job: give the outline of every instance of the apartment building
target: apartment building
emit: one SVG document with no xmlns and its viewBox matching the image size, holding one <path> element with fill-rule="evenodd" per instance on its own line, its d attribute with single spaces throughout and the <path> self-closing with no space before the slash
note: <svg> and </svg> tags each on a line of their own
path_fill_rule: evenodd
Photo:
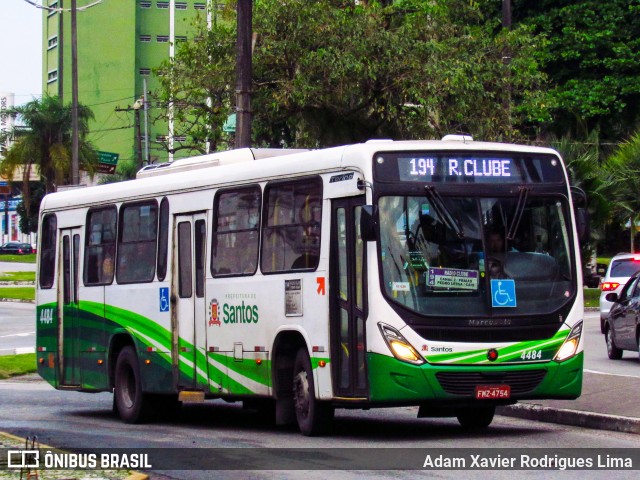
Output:
<svg viewBox="0 0 640 480">
<path fill-rule="evenodd" d="M 144 92 L 154 91 L 159 85 L 152 70 L 170 57 L 179 43 L 188 39 L 194 17 L 198 14 L 205 18 L 212 4 L 210 0 L 86 0 L 77 0 L 77 53 L 79 102 L 91 108 L 96 118 L 90 123 L 90 139 L 98 151 L 118 154 L 120 160 L 135 160 L 140 165 L 150 162 L 163 162 L 173 158 L 173 154 L 166 151 L 170 136 L 170 125 L 166 118 L 161 118 L 157 100 L 148 95 L 145 116 Z M 43 91 L 63 98 L 64 104 L 72 101 L 72 63 L 71 0 L 44 0 L 49 9 L 43 12 Z M 176 158 L 187 153 L 176 153 Z"/>
</svg>

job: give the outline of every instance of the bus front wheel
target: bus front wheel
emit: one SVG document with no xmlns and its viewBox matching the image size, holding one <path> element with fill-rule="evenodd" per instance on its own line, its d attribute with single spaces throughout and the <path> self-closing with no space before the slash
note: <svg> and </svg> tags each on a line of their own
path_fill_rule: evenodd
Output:
<svg viewBox="0 0 640 480">
<path fill-rule="evenodd" d="M 127 345 L 119 354 L 116 362 L 115 377 L 114 400 L 115 406 L 122 420 L 127 423 L 139 423 L 145 420 L 149 410 L 148 406 L 149 400 L 148 396 L 143 393 L 141 385 L 141 380 L 137 356 L 133 347 Z"/>
<path fill-rule="evenodd" d="M 461 426 L 466 429 L 473 430 L 482 429 L 488 427 L 492 422 L 495 412 L 495 406 L 486 406 L 484 407 L 477 407 L 461 408 L 456 410 L 456 416 Z"/>
<path fill-rule="evenodd" d="M 293 375 L 293 391 L 295 410 L 297 422 L 301 433 L 306 436 L 315 436 L 326 432 L 331 427 L 334 411 L 333 406 L 325 402 L 318 401 L 315 397 L 315 390 L 313 373 L 309 356 L 305 348 L 301 348 L 297 353 L 294 364 Z"/>
</svg>

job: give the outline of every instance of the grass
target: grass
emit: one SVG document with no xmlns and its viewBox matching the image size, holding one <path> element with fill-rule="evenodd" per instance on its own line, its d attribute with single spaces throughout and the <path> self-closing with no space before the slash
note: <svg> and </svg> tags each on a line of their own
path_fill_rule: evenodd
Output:
<svg viewBox="0 0 640 480">
<path fill-rule="evenodd" d="M 8 299 L 25 300 L 35 301 L 35 288 L 27 286 L 25 287 L 0 287 L 0 298 Z"/>
<path fill-rule="evenodd" d="M 8 272 L 0 273 L 0 281 L 9 281 L 30 282 L 35 282 L 35 272 L 28 272 L 22 271 L 20 272 Z"/>
<path fill-rule="evenodd" d="M 4 262 L 27 263 L 36 263 L 36 254 L 15 255 L 11 254 L 0 254 L 0 262 Z"/>
<path fill-rule="evenodd" d="M 584 288 L 584 307 L 599 307 L 599 298 L 601 292 L 599 288 Z"/>
<path fill-rule="evenodd" d="M 0 356 L 0 379 L 5 379 L 14 376 L 23 375 L 29 373 L 37 372 L 36 357 L 36 353 L 30 353 L 28 354 L 12 355 Z"/>
</svg>

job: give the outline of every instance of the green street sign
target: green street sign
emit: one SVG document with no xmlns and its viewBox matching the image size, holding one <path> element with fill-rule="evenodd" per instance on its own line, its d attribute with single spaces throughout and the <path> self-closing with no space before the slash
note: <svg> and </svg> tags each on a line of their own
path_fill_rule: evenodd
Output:
<svg viewBox="0 0 640 480">
<path fill-rule="evenodd" d="M 99 164 L 97 170 L 100 173 L 114 174 L 116 170 L 117 163 L 119 158 L 119 154 L 115 153 L 109 152 L 98 151 Z"/>
<path fill-rule="evenodd" d="M 236 129 L 236 114 L 232 112 L 227 118 L 222 128 L 224 132 L 229 133 L 235 133 Z"/>
</svg>

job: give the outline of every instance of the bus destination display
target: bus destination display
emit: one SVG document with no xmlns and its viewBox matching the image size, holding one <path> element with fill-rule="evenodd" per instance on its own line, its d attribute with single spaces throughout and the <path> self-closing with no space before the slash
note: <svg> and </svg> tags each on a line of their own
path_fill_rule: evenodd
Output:
<svg viewBox="0 0 640 480">
<path fill-rule="evenodd" d="M 468 179 L 468 181 L 499 181 L 503 182 L 520 181 L 521 177 L 519 170 L 511 158 L 485 158 L 463 157 L 398 157 L 399 179 L 403 181 L 433 181 L 437 179 L 444 181 L 454 181 Z"/>
</svg>

